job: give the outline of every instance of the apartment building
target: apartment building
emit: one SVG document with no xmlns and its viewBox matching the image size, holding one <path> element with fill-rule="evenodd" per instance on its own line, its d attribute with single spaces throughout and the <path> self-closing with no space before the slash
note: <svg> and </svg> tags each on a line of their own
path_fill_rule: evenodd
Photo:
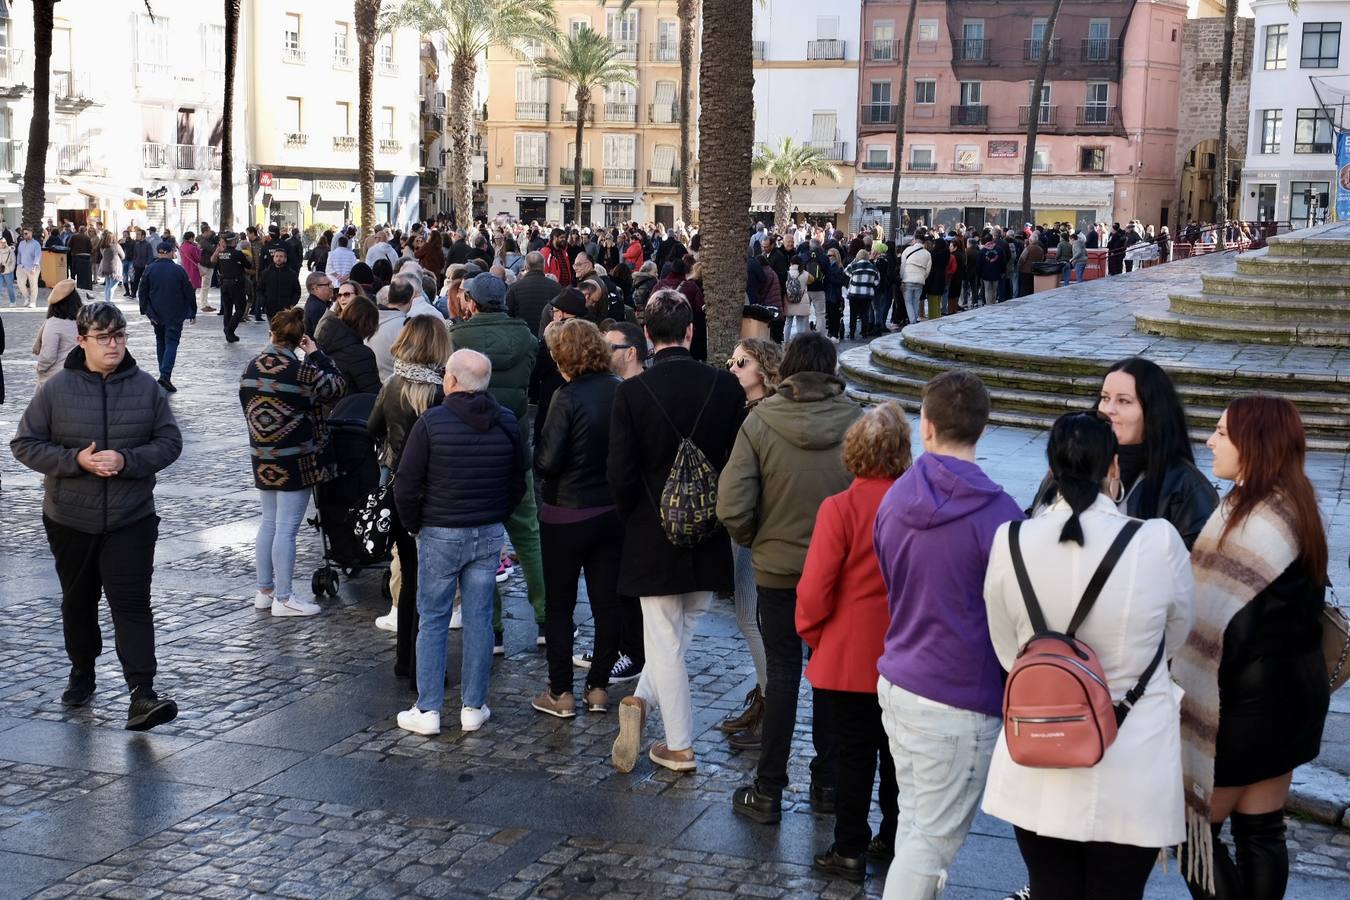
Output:
<svg viewBox="0 0 1350 900">
<path fill-rule="evenodd" d="M 775 146 L 784 138 L 815 147 L 836 164 L 840 177 L 837 182 L 824 178 L 805 178 L 792 189 L 794 218 L 844 225 L 849 221 L 853 190 L 858 108 L 858 73 L 862 10 L 860 2 L 828 8 L 805 0 L 768 0 L 755 6 L 753 26 L 755 143 Z M 751 216 L 767 222 L 772 220 L 776 185 L 766 174 L 753 174 Z"/>
<path fill-rule="evenodd" d="M 894 138 L 904 29 L 910 3 L 882 0 L 863 4 L 863 47 L 859 70 L 859 144 L 856 182 L 857 222 L 887 221 L 893 173 L 901 166 L 901 205 L 909 226 L 953 223 L 1020 225 L 1025 132 L 1031 114 L 1039 118 L 1033 182 L 1033 215 L 1039 222 L 1070 221 L 1084 227 L 1094 222 L 1136 218 L 1149 223 L 1163 222 L 1176 189 L 1174 177 L 1182 30 L 1188 6 L 1180 0 L 1064 0 L 1050 45 L 1050 67 L 1039 99 L 1030 94 L 1044 40 L 1051 2 L 1002 3 L 997 0 L 918 0 L 906 108 L 907 136 L 903 159 L 896 159 Z"/>
<path fill-rule="evenodd" d="M 273 0 L 247 3 L 240 32 L 248 35 L 246 56 L 241 58 L 239 75 L 246 86 L 247 105 L 240 111 L 247 120 L 247 180 L 251 221 L 261 224 L 292 224 L 302 228 L 340 224 L 361 218 L 357 165 L 358 116 L 357 45 L 352 6 L 323 0 Z M 373 96 L 375 140 L 375 220 L 405 227 L 420 216 L 420 165 L 423 148 L 421 37 L 412 30 L 403 30 L 381 37 L 376 47 Z"/>
<path fill-rule="evenodd" d="M 1291 221 L 1296 228 L 1326 221 L 1335 197 L 1336 167 L 1334 156 L 1335 130 L 1350 128 L 1350 114 L 1341 104 L 1350 85 L 1350 55 L 1343 47 L 1343 36 L 1350 22 L 1350 2 L 1334 0 L 1302 0 L 1295 13 L 1284 0 L 1252 0 L 1255 23 L 1255 45 L 1251 63 L 1250 115 L 1245 163 L 1241 177 L 1240 206 L 1242 219 Z"/>
<path fill-rule="evenodd" d="M 541 78 L 531 63 L 546 52 L 541 43 L 523 43 L 517 48 L 492 47 L 487 54 L 489 92 L 482 129 L 485 137 L 487 214 L 508 214 L 526 221 L 576 221 L 606 224 L 632 220 L 674 223 L 679 209 L 679 25 L 673 2 L 636 0 L 627 11 L 586 0 L 562 0 L 555 4 L 559 27 L 575 31 L 584 26 L 607 35 L 622 48 L 621 58 L 635 67 L 637 85 L 622 85 L 600 90 L 587 110 L 581 150 L 583 193 L 579 217 L 573 208 L 576 107 L 570 86 Z"/>
<path fill-rule="evenodd" d="M 424 37 L 420 44 L 420 53 L 422 84 L 420 106 L 421 138 L 422 149 L 420 162 L 421 214 L 424 219 L 434 219 L 443 214 L 459 221 L 453 206 L 453 194 L 448 183 L 449 163 L 448 105 L 451 86 L 451 59 L 434 42 Z M 484 139 L 480 130 L 484 105 L 487 95 L 486 62 L 480 58 L 475 78 L 472 100 L 473 116 L 470 135 L 470 170 L 475 220 L 486 217 L 486 194 L 484 188 L 486 158 L 483 154 Z"/>
</svg>

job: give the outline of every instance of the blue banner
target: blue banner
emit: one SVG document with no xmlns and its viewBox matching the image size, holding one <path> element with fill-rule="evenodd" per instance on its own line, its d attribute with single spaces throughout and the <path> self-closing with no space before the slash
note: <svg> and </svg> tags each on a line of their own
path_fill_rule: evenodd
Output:
<svg viewBox="0 0 1350 900">
<path fill-rule="evenodd" d="M 1340 222 L 1350 222 L 1350 131 L 1342 131 L 1337 135 L 1336 152 L 1337 182 L 1335 208 L 1336 220 Z"/>
</svg>

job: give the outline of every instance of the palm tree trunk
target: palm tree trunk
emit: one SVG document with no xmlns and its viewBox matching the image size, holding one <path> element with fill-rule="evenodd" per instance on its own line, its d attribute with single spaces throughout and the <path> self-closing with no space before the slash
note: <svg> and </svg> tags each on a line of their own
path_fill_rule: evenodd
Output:
<svg viewBox="0 0 1350 900">
<path fill-rule="evenodd" d="M 900 226 L 899 203 L 899 193 L 903 164 L 903 154 L 905 138 L 905 124 L 910 63 L 911 42 L 918 0 L 911 0 L 907 17 L 902 54 L 902 66 L 898 102 L 896 110 L 896 148 L 890 205 L 890 246 L 895 249 L 898 245 L 898 238 Z"/>
<path fill-rule="evenodd" d="M 1062 4 L 1062 0 L 1054 0 L 1042 37 L 1037 72 L 1032 88 L 1030 98 L 1025 157 L 1023 166 L 1022 203 L 1023 222 L 1033 222 L 1031 193 L 1036 143 L 1038 131 L 1042 92 L 1049 60 L 1053 49 L 1053 36 L 1057 18 Z M 1235 4 L 1237 0 L 1230 0 Z"/>
<path fill-rule="evenodd" d="M 241 10 L 241 0 L 224 0 L 224 20 L 225 24 L 224 43 L 224 84 L 221 151 L 220 198 L 220 230 L 225 231 L 232 230 L 234 217 L 233 204 L 233 135 L 235 76 L 238 46 L 238 33 Z"/>
<path fill-rule="evenodd" d="M 476 62 L 472 57 L 462 58 L 455 56 L 451 66 L 451 84 L 448 129 L 450 134 L 449 177 L 452 205 L 454 210 L 456 223 L 459 228 L 464 228 L 472 224 L 473 218 L 472 188 L 469 161 L 469 135 L 473 113 L 472 102 L 473 86 L 476 73 Z"/>
<path fill-rule="evenodd" d="M 574 174 L 574 202 L 573 211 L 575 224 L 582 226 L 582 204 L 583 182 L 582 164 L 583 158 L 583 144 L 586 108 L 590 98 L 589 91 L 582 88 L 577 88 L 575 95 L 577 106 L 576 114 L 575 147 L 573 164 Z"/>
<path fill-rule="evenodd" d="M 680 152 L 680 197 L 681 219 L 687 224 L 693 219 L 692 203 L 693 177 L 691 170 L 692 88 L 695 27 L 698 9 L 697 0 L 679 0 L 677 11 L 679 22 L 679 49 L 680 71 L 679 106 Z"/>
<path fill-rule="evenodd" d="M 786 234 L 790 225 L 791 205 L 790 186 L 785 184 L 780 179 L 775 190 L 775 207 L 774 230 Z"/>
<path fill-rule="evenodd" d="M 719 87 L 703 95 L 698 129 L 700 153 L 700 229 L 702 244 L 700 259 L 703 274 L 708 335 L 708 359 L 726 359 L 739 339 L 746 284 L 746 237 L 751 190 L 753 139 L 753 93 L 752 32 L 753 5 L 751 0 L 704 0 L 700 83 Z"/>
<path fill-rule="evenodd" d="M 50 126 L 50 66 L 54 20 L 54 0 L 33 0 L 34 38 L 33 113 L 29 128 L 27 153 L 22 191 L 22 223 L 37 236 L 40 231 L 45 203 L 45 178 Z"/>
<path fill-rule="evenodd" d="M 1229 199 L 1228 190 L 1229 168 L 1228 118 L 1231 89 L 1231 75 L 1234 52 L 1235 24 L 1238 3 L 1234 0 L 1228 0 L 1225 10 L 1222 67 L 1220 81 L 1220 110 L 1218 179 L 1219 183 L 1218 198 L 1215 220 L 1216 230 L 1216 249 L 1222 251 L 1225 246 Z"/>
<path fill-rule="evenodd" d="M 364 236 L 370 234 L 376 226 L 375 218 L 373 108 L 374 53 L 377 34 L 377 20 L 382 0 L 357 0 L 355 7 L 356 28 L 358 44 L 358 171 L 361 205 L 361 230 Z"/>
</svg>

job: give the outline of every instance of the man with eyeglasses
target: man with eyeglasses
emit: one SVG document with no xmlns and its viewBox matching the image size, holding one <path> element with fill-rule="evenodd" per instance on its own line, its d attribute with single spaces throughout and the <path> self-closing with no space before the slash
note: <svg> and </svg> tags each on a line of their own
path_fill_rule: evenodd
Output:
<svg viewBox="0 0 1350 900">
<path fill-rule="evenodd" d="M 103 648 L 97 610 L 101 594 L 106 594 L 112 618 L 119 661 L 131 695 L 126 729 L 146 730 L 175 719 L 178 710 L 173 700 L 158 697 L 152 686 L 157 670 L 150 591 L 158 524 L 153 495 L 156 473 L 172 464 L 182 451 L 182 437 L 163 391 L 126 350 L 126 319 L 114 303 L 97 301 L 81 308 L 76 318 L 77 346 L 68 354 L 63 369 L 52 376 L 34 396 L 19 423 L 10 447 L 16 460 L 44 476 L 43 520 L 63 594 L 61 610 L 67 656 L 71 663 L 69 683 L 60 700 L 68 707 L 84 707 L 95 691 L 95 663 Z"/>
<path fill-rule="evenodd" d="M 306 279 L 306 289 L 308 294 L 304 307 L 304 317 L 305 333 L 312 338 L 321 318 L 329 309 L 333 301 L 333 281 L 325 272 L 310 272 Z"/>
</svg>

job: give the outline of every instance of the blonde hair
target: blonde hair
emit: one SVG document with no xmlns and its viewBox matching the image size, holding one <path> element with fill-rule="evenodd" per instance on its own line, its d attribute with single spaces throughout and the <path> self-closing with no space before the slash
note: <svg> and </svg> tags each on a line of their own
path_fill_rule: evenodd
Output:
<svg viewBox="0 0 1350 900">
<path fill-rule="evenodd" d="M 908 420 L 900 406 L 895 401 L 889 401 L 871 409 L 848 429 L 843 441 L 842 454 L 845 469 L 856 478 L 866 477 L 896 479 L 912 465 L 911 432 Z"/>
<path fill-rule="evenodd" d="M 783 356 L 782 346 L 773 341 L 760 338 L 743 338 L 736 346 L 742 349 L 744 353 L 755 361 L 759 368 L 764 385 L 766 396 L 775 393 L 779 380 L 779 369 Z"/>
<path fill-rule="evenodd" d="M 406 319 L 403 327 L 390 349 L 391 356 L 397 361 L 434 368 L 442 366 L 450 353 L 450 343 L 448 331 L 443 322 L 433 316 L 417 316 Z M 419 416 L 433 404 L 440 387 L 436 384 L 409 381 L 403 378 L 399 399 Z"/>
<path fill-rule="evenodd" d="M 545 339 L 549 352 L 561 373 L 571 379 L 594 372 L 610 373 L 611 369 L 611 356 L 608 344 L 595 324 L 585 319 L 575 318 L 551 324 L 545 332 Z"/>
</svg>

